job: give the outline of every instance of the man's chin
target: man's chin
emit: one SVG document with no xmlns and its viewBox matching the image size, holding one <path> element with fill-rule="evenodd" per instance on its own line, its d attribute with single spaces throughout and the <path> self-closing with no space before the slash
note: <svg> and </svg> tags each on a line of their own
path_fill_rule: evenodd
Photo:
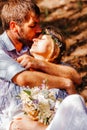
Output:
<svg viewBox="0 0 87 130">
<path fill-rule="evenodd" d="M 33 42 L 32 40 L 19 39 L 19 41 L 25 46 L 29 46 L 30 48 Z"/>
</svg>

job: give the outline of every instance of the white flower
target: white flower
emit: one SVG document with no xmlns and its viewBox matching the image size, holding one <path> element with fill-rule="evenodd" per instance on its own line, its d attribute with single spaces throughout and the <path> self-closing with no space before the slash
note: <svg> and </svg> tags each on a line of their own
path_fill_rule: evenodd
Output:
<svg viewBox="0 0 87 130">
<path fill-rule="evenodd" d="M 33 120 L 38 120 L 38 121 L 43 123 L 45 124 L 49 124 L 53 118 L 54 115 L 56 111 L 57 108 L 58 110 L 59 105 L 61 101 L 62 100 L 56 99 L 56 95 L 54 91 L 53 92 L 51 88 L 51 92 L 44 84 L 44 87 L 39 88 L 41 87 L 37 87 L 39 86 L 30 89 L 30 88 L 26 90 L 23 90 L 20 94 L 21 99 L 23 103 L 24 109 L 25 112 L 31 117 L 32 117 Z"/>
</svg>

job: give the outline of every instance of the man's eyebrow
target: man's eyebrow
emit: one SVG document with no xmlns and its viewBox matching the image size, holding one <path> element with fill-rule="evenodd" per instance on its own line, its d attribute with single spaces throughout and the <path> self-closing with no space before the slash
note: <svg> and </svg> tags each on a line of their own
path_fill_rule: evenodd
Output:
<svg viewBox="0 0 87 130">
<path fill-rule="evenodd" d="M 32 22 L 34 23 L 30 23 L 32 24 L 27 26 L 29 27 L 35 27 L 38 23 L 37 22 Z"/>
</svg>

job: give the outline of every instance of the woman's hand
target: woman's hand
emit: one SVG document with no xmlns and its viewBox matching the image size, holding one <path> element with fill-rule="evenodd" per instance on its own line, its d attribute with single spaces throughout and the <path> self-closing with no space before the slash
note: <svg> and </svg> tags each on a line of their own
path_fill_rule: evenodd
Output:
<svg viewBox="0 0 87 130">
<path fill-rule="evenodd" d="M 21 116 L 16 118 L 12 121 L 10 125 L 10 129 L 8 130 L 36 130 L 34 129 L 39 130 L 46 130 L 47 125 L 46 127 L 45 125 L 40 123 L 37 121 L 31 120 L 27 115 L 23 115 Z"/>
</svg>

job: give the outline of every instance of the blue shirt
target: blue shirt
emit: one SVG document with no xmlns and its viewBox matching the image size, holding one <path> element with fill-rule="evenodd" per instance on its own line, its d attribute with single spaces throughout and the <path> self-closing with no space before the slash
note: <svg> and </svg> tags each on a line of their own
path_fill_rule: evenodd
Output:
<svg viewBox="0 0 87 130">
<path fill-rule="evenodd" d="M 5 31 L 0 37 L 0 78 L 3 79 L 8 80 L 6 81 L 11 81 L 12 78 L 18 73 L 25 70 L 25 68 L 23 68 L 20 64 L 16 62 L 17 61 L 13 59 L 15 59 L 19 56 L 23 54 L 23 52 L 24 54 L 26 50 L 27 51 L 29 50 L 27 49 L 24 51 L 23 50 L 19 53 L 18 53 L 8 37 Z"/>
<path fill-rule="evenodd" d="M 6 32 L 5 32 L 1 35 L 0 36 L 0 115 L 1 121 L 2 119 L 1 117 L 4 116 L 4 110 L 6 110 L 14 101 L 15 107 L 19 104 L 20 100 L 16 99 L 18 94 L 19 94 L 22 88 L 22 87 L 17 86 L 16 84 L 12 83 L 12 81 L 11 81 L 14 76 L 19 73 L 25 70 L 25 68 L 24 68 L 18 63 L 17 62 L 15 59 L 21 55 L 25 53 L 28 53 L 29 52 L 29 48 L 27 47 L 23 48 L 20 53 L 16 51 L 16 50 L 11 41 L 8 37 Z"/>
</svg>

